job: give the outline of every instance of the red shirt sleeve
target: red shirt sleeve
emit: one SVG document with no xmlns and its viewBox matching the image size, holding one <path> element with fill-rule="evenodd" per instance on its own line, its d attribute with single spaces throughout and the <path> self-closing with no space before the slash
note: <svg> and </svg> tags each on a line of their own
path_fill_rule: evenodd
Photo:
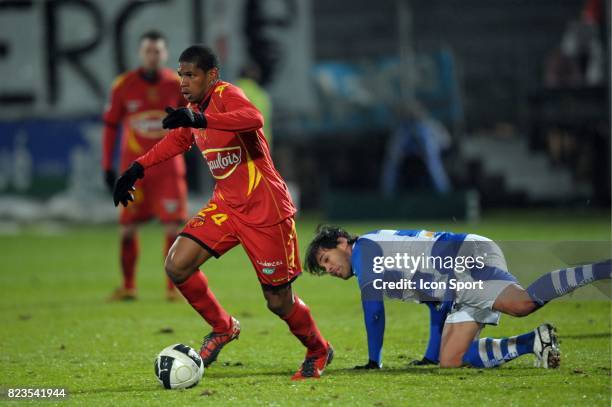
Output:
<svg viewBox="0 0 612 407">
<path fill-rule="evenodd" d="M 187 128 L 178 128 L 169 131 L 168 134 L 157 143 L 146 153 L 138 158 L 136 161 L 142 165 L 145 169 L 160 163 L 189 150 L 194 140 L 191 129 Z"/>
<path fill-rule="evenodd" d="M 121 122 L 125 114 L 125 110 L 121 95 L 121 90 L 120 81 L 122 81 L 122 77 L 119 77 L 113 86 L 109 102 L 103 116 L 104 128 L 103 132 L 102 153 L 102 166 L 104 170 L 108 170 L 112 168 L 113 164 L 112 160 L 116 142 L 118 129 Z"/>
<path fill-rule="evenodd" d="M 207 127 L 212 129 L 237 132 L 247 132 L 256 130 L 262 128 L 264 123 L 263 116 L 259 111 L 246 97 L 241 89 L 232 85 L 230 85 L 219 90 L 219 86 L 214 92 L 219 92 L 218 100 L 222 103 L 225 108 L 225 112 L 221 113 L 216 112 L 206 112 Z"/>
</svg>

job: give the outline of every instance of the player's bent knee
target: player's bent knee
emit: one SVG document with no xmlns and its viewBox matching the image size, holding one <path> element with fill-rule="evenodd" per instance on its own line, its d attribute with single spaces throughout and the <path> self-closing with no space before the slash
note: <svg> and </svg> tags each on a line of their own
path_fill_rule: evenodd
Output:
<svg viewBox="0 0 612 407">
<path fill-rule="evenodd" d="M 439 358 L 439 363 L 440 367 L 445 368 L 455 368 L 463 366 L 463 357 L 465 353 L 465 350 L 459 349 L 455 347 L 455 349 L 442 349 Z"/>
<path fill-rule="evenodd" d="M 267 306 L 270 311 L 279 316 L 283 317 L 289 313 L 293 307 L 293 296 L 291 291 L 290 286 L 277 290 L 272 289 L 268 290 L 264 289 L 264 296 L 267 302 Z"/>
<path fill-rule="evenodd" d="M 441 357 L 440 360 L 440 364 L 439 364 L 441 368 L 455 368 L 463 366 L 462 355 L 454 355 L 450 357 Z"/>
<path fill-rule="evenodd" d="M 166 258 L 164 266 L 167 276 L 175 283 L 181 283 L 185 281 L 193 272 L 193 268 L 181 263 L 180 261 L 176 261 L 174 257 L 169 253 Z"/>
<path fill-rule="evenodd" d="M 270 311 L 275 314 L 281 317 L 285 316 L 291 311 L 293 303 L 287 300 L 285 296 L 266 296 L 267 306 Z"/>
<path fill-rule="evenodd" d="M 280 301 L 274 301 L 268 300 L 267 302 L 267 306 L 270 311 L 275 314 L 281 316 L 283 316 L 285 307 L 283 305 Z"/>
<path fill-rule="evenodd" d="M 523 317 L 528 315 L 532 313 L 536 308 L 534 301 L 516 301 L 511 304 L 508 311 L 509 314 L 515 317 Z"/>
</svg>

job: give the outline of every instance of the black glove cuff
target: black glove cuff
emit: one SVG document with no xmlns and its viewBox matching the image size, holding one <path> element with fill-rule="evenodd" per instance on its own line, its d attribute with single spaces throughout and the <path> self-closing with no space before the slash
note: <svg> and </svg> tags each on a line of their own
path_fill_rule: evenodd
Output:
<svg viewBox="0 0 612 407">
<path fill-rule="evenodd" d="M 194 112 L 194 127 L 197 128 L 207 128 L 207 121 L 205 116 L 204 113 Z"/>
<path fill-rule="evenodd" d="M 133 173 L 136 177 L 140 179 L 144 177 L 144 168 L 141 164 L 136 161 L 134 161 L 128 170 Z"/>
</svg>

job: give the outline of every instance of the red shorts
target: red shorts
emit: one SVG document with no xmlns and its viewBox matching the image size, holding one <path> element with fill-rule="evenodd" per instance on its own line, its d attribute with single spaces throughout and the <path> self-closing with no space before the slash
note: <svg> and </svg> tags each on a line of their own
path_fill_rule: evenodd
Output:
<svg viewBox="0 0 612 407">
<path fill-rule="evenodd" d="M 256 271 L 260 283 L 265 286 L 280 286 L 291 282 L 301 274 L 301 268 L 295 222 L 292 216 L 273 226 L 257 227 L 248 226 L 234 221 L 231 214 L 227 213 L 212 199 L 202 210 L 187 223 L 180 235 L 191 239 L 199 244 L 217 258 L 239 244 L 242 245 Z"/>
<path fill-rule="evenodd" d="M 187 216 L 187 185 L 184 177 L 173 174 L 167 176 L 146 176 L 135 183 L 134 202 L 130 202 L 127 207 L 122 207 L 119 220 L 120 224 L 126 224 L 137 223 L 147 221 L 155 217 L 159 219 L 162 223 L 177 222 L 183 223 Z"/>
</svg>

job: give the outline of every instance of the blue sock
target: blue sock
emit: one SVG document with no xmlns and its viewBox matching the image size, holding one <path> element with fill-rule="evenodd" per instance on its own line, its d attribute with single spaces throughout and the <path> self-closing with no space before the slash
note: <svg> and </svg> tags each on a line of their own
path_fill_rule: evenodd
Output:
<svg viewBox="0 0 612 407">
<path fill-rule="evenodd" d="M 499 366 L 522 355 L 526 354 L 533 353 L 533 348 L 535 336 L 535 332 L 533 331 L 522 335 L 499 339 L 489 338 L 483 338 L 473 342 L 463 357 L 463 363 L 473 367 L 486 368 Z"/>
<path fill-rule="evenodd" d="M 607 260 L 602 262 L 554 271 L 544 275 L 538 279 L 527 288 L 527 292 L 534 302 L 541 306 L 554 299 L 560 297 L 594 281 L 612 278 L 612 260 Z"/>
<path fill-rule="evenodd" d="M 430 312 L 430 328 L 429 339 L 426 351 L 424 357 L 432 362 L 439 363 L 439 356 L 442 332 L 445 321 L 452 304 L 448 302 L 439 303 L 435 302 L 426 302 L 426 304 L 429 308 Z"/>
</svg>

